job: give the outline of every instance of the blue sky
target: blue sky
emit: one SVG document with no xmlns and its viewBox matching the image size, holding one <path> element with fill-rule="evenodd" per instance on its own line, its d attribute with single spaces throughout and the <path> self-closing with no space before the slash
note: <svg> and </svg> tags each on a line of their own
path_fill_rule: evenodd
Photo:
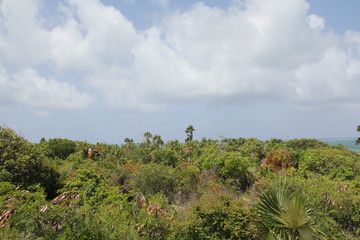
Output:
<svg viewBox="0 0 360 240">
<path fill-rule="evenodd" d="M 356 126 L 360 124 L 360 15 L 356 12 L 360 7 L 360 1 L 356 0 L 222 0 L 197 1 L 147 0 L 63 0 L 56 1 L 34 0 L 1 0 L 0 5 L 0 124 L 14 129 L 30 141 L 37 142 L 43 137 L 47 139 L 59 137 L 80 140 L 121 144 L 126 136 L 140 142 L 144 132 L 162 135 L 164 140 L 185 140 L 185 128 L 192 123 L 195 129 L 195 138 L 244 137 L 254 137 L 264 140 L 272 138 L 290 139 L 303 138 L 357 137 Z"/>
</svg>

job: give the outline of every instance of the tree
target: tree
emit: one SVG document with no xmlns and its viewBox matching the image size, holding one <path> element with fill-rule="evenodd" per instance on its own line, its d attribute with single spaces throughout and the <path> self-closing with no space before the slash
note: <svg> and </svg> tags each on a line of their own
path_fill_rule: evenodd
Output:
<svg viewBox="0 0 360 240">
<path fill-rule="evenodd" d="M 150 145 L 151 141 L 151 140 L 153 137 L 151 133 L 149 132 L 145 132 L 143 136 L 144 138 L 143 142 L 147 145 Z"/>
<path fill-rule="evenodd" d="M 185 141 L 188 142 L 192 141 L 193 139 L 193 133 L 195 130 L 192 125 L 189 125 L 185 131 L 186 134 L 187 132 L 187 137 Z"/>
<path fill-rule="evenodd" d="M 163 146 L 164 145 L 164 141 L 162 139 L 160 135 L 154 135 L 153 138 L 153 144 L 158 148 Z"/>
<path fill-rule="evenodd" d="M 356 141 L 357 146 L 359 143 L 360 145 L 360 136 Z M 357 126 L 357 131 L 360 132 L 360 125 Z"/>
<path fill-rule="evenodd" d="M 129 138 L 125 138 L 124 140 L 125 144 L 132 145 L 130 144 L 134 144 L 134 140 Z"/>
</svg>

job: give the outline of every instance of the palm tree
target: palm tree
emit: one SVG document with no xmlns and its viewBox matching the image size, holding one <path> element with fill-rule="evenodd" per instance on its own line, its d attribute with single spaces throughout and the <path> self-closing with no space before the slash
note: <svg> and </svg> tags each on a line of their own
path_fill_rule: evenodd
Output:
<svg viewBox="0 0 360 240">
<path fill-rule="evenodd" d="M 124 141 L 128 149 L 129 148 L 130 149 L 131 148 L 135 145 L 134 142 L 134 140 L 129 138 L 125 138 Z"/>
<path fill-rule="evenodd" d="M 188 142 L 193 140 L 193 133 L 195 130 L 193 126 L 191 125 L 189 125 L 185 131 L 186 134 L 187 132 L 187 137 L 185 141 Z"/>
<path fill-rule="evenodd" d="M 261 239 L 272 240 L 302 240 L 323 239 L 324 234 L 318 230 L 313 221 L 313 214 L 311 210 L 307 205 L 305 199 L 297 192 L 293 190 L 294 188 L 284 180 L 276 185 L 272 185 L 264 192 L 260 196 L 260 201 L 256 206 L 256 210 L 260 221 L 258 225 L 260 233 Z"/>
<path fill-rule="evenodd" d="M 144 138 L 143 142 L 147 145 L 150 145 L 152 137 L 153 137 L 151 133 L 149 132 L 145 132 L 143 136 Z"/>
<path fill-rule="evenodd" d="M 160 135 L 154 135 L 153 138 L 153 142 L 156 147 L 162 147 L 164 145 L 164 141 L 162 139 Z"/>
</svg>

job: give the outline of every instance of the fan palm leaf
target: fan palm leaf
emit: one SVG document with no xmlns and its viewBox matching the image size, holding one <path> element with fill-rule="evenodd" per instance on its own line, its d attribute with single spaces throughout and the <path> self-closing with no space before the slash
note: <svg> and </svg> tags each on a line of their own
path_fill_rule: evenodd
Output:
<svg viewBox="0 0 360 240">
<path fill-rule="evenodd" d="M 308 240 L 315 239 L 321 239 L 322 233 L 315 228 L 312 219 L 312 212 L 302 197 L 298 192 L 294 191 L 292 186 L 285 182 L 281 182 L 276 185 L 270 186 L 265 192 L 260 195 L 260 201 L 256 207 L 260 221 L 258 225 L 261 239 L 271 240 L 275 239 L 289 240 L 304 239 Z"/>
</svg>

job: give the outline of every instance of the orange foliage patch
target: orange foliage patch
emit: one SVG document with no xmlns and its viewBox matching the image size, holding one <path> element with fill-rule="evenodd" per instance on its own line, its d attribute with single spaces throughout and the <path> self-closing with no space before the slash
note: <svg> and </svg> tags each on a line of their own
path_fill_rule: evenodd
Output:
<svg viewBox="0 0 360 240">
<path fill-rule="evenodd" d="M 263 167 L 270 166 L 272 171 L 276 173 L 282 170 L 292 167 L 292 164 L 293 160 L 288 150 L 275 150 L 268 155 L 261 165 Z"/>
<path fill-rule="evenodd" d="M 185 169 L 191 166 L 193 166 L 193 164 L 189 162 L 181 162 L 179 165 L 180 168 Z"/>
<path fill-rule="evenodd" d="M 132 160 L 128 160 L 126 163 L 118 167 L 121 168 L 119 169 L 126 170 L 132 172 L 138 172 L 140 171 L 141 163 L 135 162 Z"/>
</svg>

